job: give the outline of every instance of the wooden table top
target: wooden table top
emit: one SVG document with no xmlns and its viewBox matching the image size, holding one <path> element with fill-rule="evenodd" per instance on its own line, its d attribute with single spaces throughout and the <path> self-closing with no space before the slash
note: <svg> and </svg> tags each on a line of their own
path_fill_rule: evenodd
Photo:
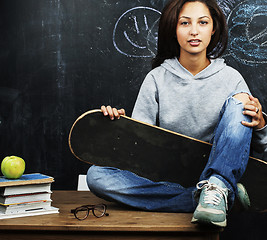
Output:
<svg viewBox="0 0 267 240">
<path fill-rule="evenodd" d="M 221 228 L 205 227 L 196 225 L 191 223 L 192 214 L 176 213 L 170 213 L 148 212 L 127 208 L 116 204 L 107 202 L 94 196 L 91 192 L 85 191 L 80 192 L 76 191 L 54 191 L 52 195 L 52 206 L 59 208 L 60 213 L 54 214 L 8 219 L 0 220 L 0 230 L 39 230 L 62 231 L 121 231 L 125 232 L 129 231 L 152 232 L 220 232 Z M 108 205 L 107 212 L 110 214 L 101 218 L 97 218 L 91 215 L 85 220 L 81 221 L 77 220 L 71 212 L 70 214 L 70 210 L 84 204 L 97 204 L 99 203 L 104 203 Z"/>
</svg>

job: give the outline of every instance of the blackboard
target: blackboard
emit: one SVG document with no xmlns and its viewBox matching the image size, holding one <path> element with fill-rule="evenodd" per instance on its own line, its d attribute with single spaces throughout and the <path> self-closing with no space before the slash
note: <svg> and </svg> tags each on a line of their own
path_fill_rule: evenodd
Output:
<svg viewBox="0 0 267 240">
<path fill-rule="evenodd" d="M 88 166 L 76 160 L 71 154 L 68 148 L 67 141 L 68 133 L 73 122 L 79 115 L 90 109 L 98 108 L 103 104 L 126 108 L 126 112 L 130 115 L 140 86 L 146 74 L 151 68 L 151 61 L 156 51 L 157 25 L 163 7 L 167 0 L 138 0 L 132 1 L 116 0 L 5 0 L 0 2 L 0 76 L 1 80 L 0 91 L 0 159 L 8 155 L 19 155 L 25 159 L 27 164 L 26 173 L 40 172 L 54 177 L 56 181 L 52 184 L 54 189 L 76 189 L 78 174 L 85 174 Z M 240 71 L 246 80 L 253 94 L 259 98 L 265 111 L 267 102 L 266 64 L 267 38 L 266 30 L 267 8 L 266 1 L 262 0 L 241 1 L 237 0 L 220 0 L 219 3 L 227 17 L 230 35 L 229 47 L 224 56 L 228 64 Z"/>
</svg>

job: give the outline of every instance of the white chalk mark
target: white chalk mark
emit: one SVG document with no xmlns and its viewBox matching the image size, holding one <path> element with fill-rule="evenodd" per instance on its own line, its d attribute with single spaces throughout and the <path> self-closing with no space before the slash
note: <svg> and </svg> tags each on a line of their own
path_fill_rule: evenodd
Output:
<svg viewBox="0 0 267 240">
<path fill-rule="evenodd" d="M 146 30 L 150 30 L 149 29 L 147 21 L 147 18 L 145 14 L 144 17 L 144 21 L 146 28 Z"/>
<path fill-rule="evenodd" d="M 255 41 L 267 35 L 267 26 L 264 30 L 250 38 L 249 40 L 251 41 Z"/>
<path fill-rule="evenodd" d="M 127 31 L 124 31 L 124 35 L 126 39 L 127 39 L 129 43 L 135 47 L 142 49 L 145 49 L 146 47 L 147 46 L 142 46 L 138 45 L 131 41 L 131 40 L 126 32 Z"/>
<path fill-rule="evenodd" d="M 138 34 L 140 33 L 137 21 L 136 16 L 134 16 L 135 27 Z"/>
<path fill-rule="evenodd" d="M 217 0 L 218 4 L 226 16 L 227 16 L 236 3 L 236 0 Z"/>
</svg>

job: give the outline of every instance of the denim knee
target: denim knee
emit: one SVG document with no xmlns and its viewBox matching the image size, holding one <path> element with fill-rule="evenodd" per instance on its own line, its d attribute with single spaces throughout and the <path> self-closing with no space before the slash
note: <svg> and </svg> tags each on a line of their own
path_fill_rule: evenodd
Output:
<svg viewBox="0 0 267 240">
<path fill-rule="evenodd" d="M 244 105 L 243 104 L 240 100 L 236 99 L 233 95 L 229 97 L 228 97 L 223 106 L 220 115 L 220 120 L 225 113 L 226 116 L 232 124 L 237 124 L 238 127 L 244 127 L 241 122 L 242 121 L 246 121 L 250 122 L 251 121 L 251 117 L 248 116 L 243 114 Z"/>
<path fill-rule="evenodd" d="M 88 170 L 87 175 L 87 184 L 90 190 L 94 193 L 104 194 L 106 192 L 110 192 L 117 191 L 117 190 L 121 185 L 123 180 L 118 174 L 121 170 L 111 167 L 104 167 L 92 165 Z"/>
<path fill-rule="evenodd" d="M 92 191 L 103 188 L 102 184 L 101 183 L 102 176 L 101 171 L 101 167 L 93 165 L 88 169 L 87 174 L 87 184 L 90 190 Z"/>
</svg>

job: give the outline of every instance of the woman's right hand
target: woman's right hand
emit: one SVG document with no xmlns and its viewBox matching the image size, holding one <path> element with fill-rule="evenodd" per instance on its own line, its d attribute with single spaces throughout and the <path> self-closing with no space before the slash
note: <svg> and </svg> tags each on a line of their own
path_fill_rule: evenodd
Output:
<svg viewBox="0 0 267 240">
<path fill-rule="evenodd" d="M 111 106 L 107 106 L 107 107 L 103 105 L 102 107 L 101 105 L 101 110 L 104 116 L 109 116 L 111 120 L 112 120 L 116 119 L 114 118 L 119 119 L 121 115 L 125 115 L 125 111 L 124 109 L 120 109 L 112 108 Z"/>
</svg>

